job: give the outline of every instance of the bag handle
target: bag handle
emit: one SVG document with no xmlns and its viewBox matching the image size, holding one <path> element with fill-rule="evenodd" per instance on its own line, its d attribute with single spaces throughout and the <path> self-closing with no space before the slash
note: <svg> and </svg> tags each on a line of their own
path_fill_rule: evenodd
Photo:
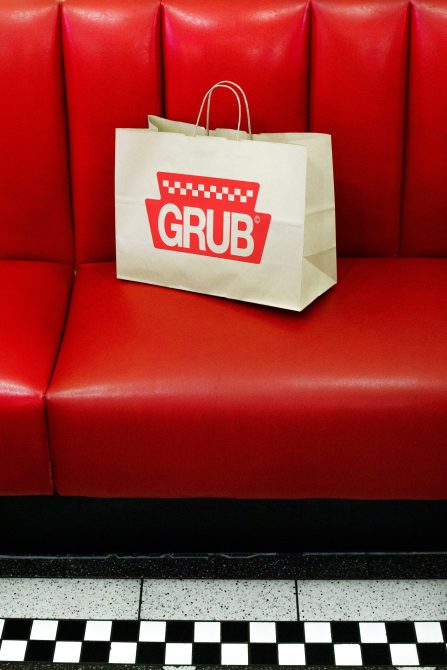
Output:
<svg viewBox="0 0 447 670">
<path fill-rule="evenodd" d="M 241 118 L 241 104 L 240 99 L 238 94 L 231 86 L 224 84 L 219 83 L 212 86 L 206 93 L 202 101 L 201 105 L 195 126 L 194 132 L 194 136 L 196 136 L 198 126 L 205 102 L 216 88 L 225 88 L 231 91 L 235 96 L 238 103 L 238 135 L 240 130 Z M 207 119 L 207 125 L 206 130 L 208 136 L 209 134 L 209 119 Z"/>
<path fill-rule="evenodd" d="M 229 85 L 235 88 L 239 91 L 243 98 L 245 104 L 247 119 L 248 134 L 250 139 L 253 140 L 251 125 L 251 120 L 248 102 L 247 97 L 242 87 L 234 82 L 227 80 L 223 80 L 214 85 L 217 87 L 224 85 Z M 208 94 L 207 115 L 207 131 L 209 128 L 209 121 L 210 107 L 213 90 Z"/>
<path fill-rule="evenodd" d="M 241 123 L 241 103 L 239 95 L 235 88 L 241 93 L 245 103 L 247 116 L 248 132 L 250 139 L 252 139 L 251 122 L 249 108 L 247 98 L 242 88 L 236 83 L 226 80 L 222 80 L 211 87 L 206 93 L 202 101 L 194 130 L 194 136 L 196 136 L 197 131 L 200 119 L 202 114 L 205 101 L 208 101 L 207 107 L 206 128 L 207 135 L 209 135 L 209 123 L 210 107 L 212 94 L 216 88 L 225 88 L 232 91 L 236 98 L 238 103 L 238 118 L 237 135 L 236 139 L 239 140 L 240 127 Z"/>
</svg>

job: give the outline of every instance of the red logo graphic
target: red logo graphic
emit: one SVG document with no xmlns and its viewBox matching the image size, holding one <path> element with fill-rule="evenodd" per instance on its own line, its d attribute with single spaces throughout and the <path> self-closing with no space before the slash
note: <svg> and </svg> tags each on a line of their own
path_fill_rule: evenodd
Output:
<svg viewBox="0 0 447 670">
<path fill-rule="evenodd" d="M 162 172 L 158 172 L 157 176 L 160 193 L 160 199 L 145 199 L 154 248 L 228 259 L 260 264 L 271 219 L 269 214 L 256 212 L 255 208 L 260 184 L 253 182 Z"/>
</svg>

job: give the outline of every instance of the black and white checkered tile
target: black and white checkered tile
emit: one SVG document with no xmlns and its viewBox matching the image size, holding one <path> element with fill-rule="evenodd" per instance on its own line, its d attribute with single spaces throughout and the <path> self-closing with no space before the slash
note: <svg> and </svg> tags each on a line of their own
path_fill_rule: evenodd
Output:
<svg viewBox="0 0 447 670">
<path fill-rule="evenodd" d="M 122 664 L 211 665 L 245 666 L 249 665 L 322 666 L 447 666 L 447 622 L 249 622 L 245 621 L 205 622 L 192 621 L 78 620 L 0 619 L 0 661 Z"/>
</svg>

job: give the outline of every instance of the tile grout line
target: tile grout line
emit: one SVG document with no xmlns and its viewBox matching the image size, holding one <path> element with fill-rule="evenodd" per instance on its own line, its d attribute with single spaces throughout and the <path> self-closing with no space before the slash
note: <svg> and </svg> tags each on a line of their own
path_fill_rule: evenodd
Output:
<svg viewBox="0 0 447 670">
<path fill-rule="evenodd" d="M 138 609 L 137 621 L 138 620 L 142 619 L 141 618 L 142 598 L 143 592 L 143 586 L 144 580 L 145 579 L 141 578 L 140 583 L 139 606 Z"/>
<path fill-rule="evenodd" d="M 300 621 L 299 601 L 298 594 L 298 580 L 294 580 L 295 590 L 296 600 L 297 616 L 297 620 Z"/>
</svg>

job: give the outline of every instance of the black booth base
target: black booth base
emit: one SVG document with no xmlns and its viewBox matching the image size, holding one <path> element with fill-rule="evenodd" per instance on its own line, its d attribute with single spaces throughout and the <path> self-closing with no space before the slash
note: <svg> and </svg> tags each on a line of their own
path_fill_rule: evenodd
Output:
<svg viewBox="0 0 447 670">
<path fill-rule="evenodd" d="M 111 554 L 132 555 L 169 554 L 284 553 L 297 554 L 313 552 L 445 552 L 447 548 L 447 501 L 361 501 L 339 500 L 245 500 L 221 499 L 111 499 L 52 496 L 0 497 L 0 515 L 2 530 L 0 537 L 0 555 L 60 555 L 97 556 Z"/>
</svg>

